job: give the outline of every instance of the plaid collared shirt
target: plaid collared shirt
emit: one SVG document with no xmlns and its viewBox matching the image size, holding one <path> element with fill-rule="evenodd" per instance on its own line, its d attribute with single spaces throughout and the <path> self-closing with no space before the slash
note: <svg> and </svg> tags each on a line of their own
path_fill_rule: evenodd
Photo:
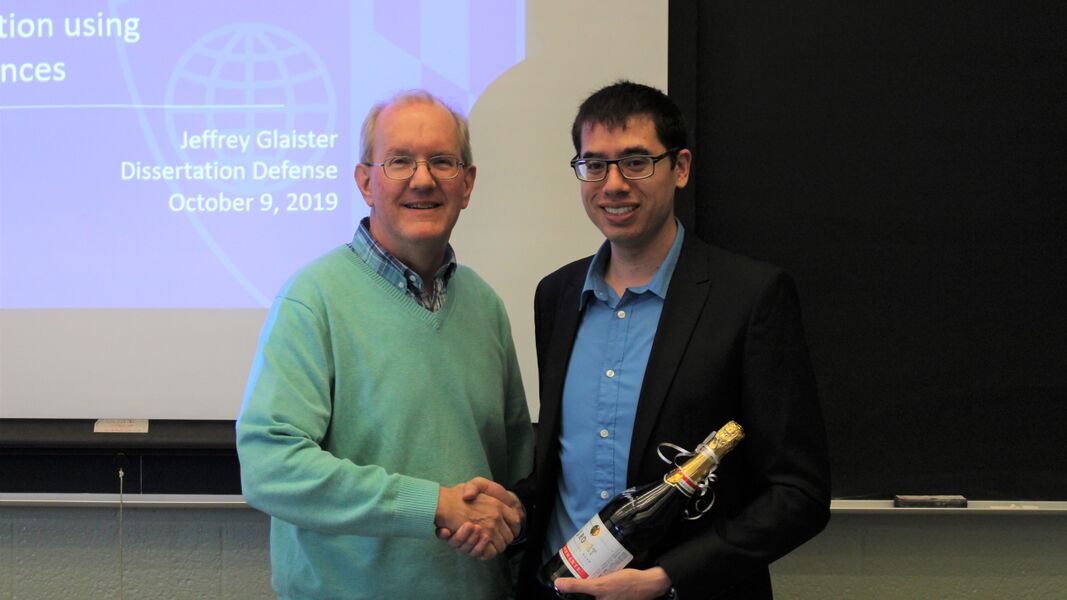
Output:
<svg viewBox="0 0 1067 600">
<path fill-rule="evenodd" d="M 387 281 L 399 288 L 403 289 L 422 306 L 432 312 L 437 312 L 444 303 L 447 290 L 447 284 L 457 265 L 454 251 L 451 245 L 447 246 L 443 264 L 435 274 L 431 291 L 424 293 L 422 277 L 391 254 L 371 236 L 369 228 L 369 217 L 364 217 L 358 226 L 352 242 L 348 245 L 351 250 Z"/>
</svg>

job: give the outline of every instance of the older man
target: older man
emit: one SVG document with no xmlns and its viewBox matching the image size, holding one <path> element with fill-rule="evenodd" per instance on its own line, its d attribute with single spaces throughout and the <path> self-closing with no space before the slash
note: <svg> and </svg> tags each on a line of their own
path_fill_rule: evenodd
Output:
<svg viewBox="0 0 1067 600">
<path fill-rule="evenodd" d="M 532 433 L 508 320 L 500 299 L 472 270 L 458 265 L 448 239 L 462 209 L 467 207 L 476 174 L 465 119 L 425 92 L 403 94 L 372 109 L 363 126 L 361 161 L 354 176 L 370 211 L 351 240 L 303 268 L 282 288 L 269 313 L 250 376 L 237 429 L 244 495 L 250 504 L 272 515 L 271 548 L 274 587 L 280 598 L 501 598 L 508 594 L 507 568 L 502 558 L 478 561 L 453 551 L 434 537 L 435 527 L 454 528 L 468 522 L 483 557 L 493 558 L 519 531 L 520 511 L 486 494 L 464 500 L 461 483 L 477 476 L 510 483 L 529 473 L 532 463 Z"/>
</svg>

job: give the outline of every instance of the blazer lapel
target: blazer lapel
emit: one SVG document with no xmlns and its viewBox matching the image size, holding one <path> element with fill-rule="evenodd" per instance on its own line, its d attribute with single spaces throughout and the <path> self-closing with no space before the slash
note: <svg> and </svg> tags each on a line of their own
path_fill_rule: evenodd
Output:
<svg viewBox="0 0 1067 600">
<path fill-rule="evenodd" d="M 567 368 L 580 322 L 580 313 L 578 309 L 578 301 L 581 289 L 581 281 L 572 280 L 566 282 L 562 287 L 554 313 L 551 336 L 544 362 L 544 372 L 541 379 L 543 388 L 540 393 L 541 406 L 538 426 L 540 439 L 553 442 L 538 444 L 538 450 L 545 452 L 556 452 L 559 432 L 559 417 Z M 538 457 L 547 462 L 548 456 Z"/>
<path fill-rule="evenodd" d="M 694 239 L 695 234 L 687 232 L 680 255 L 671 279 L 646 369 L 636 412 L 627 473 L 628 485 L 636 485 L 634 479 L 640 467 L 641 458 L 646 455 L 645 449 L 651 443 L 658 443 L 671 440 L 650 440 L 653 429 L 682 357 L 687 348 L 710 289 L 708 246 Z"/>
</svg>

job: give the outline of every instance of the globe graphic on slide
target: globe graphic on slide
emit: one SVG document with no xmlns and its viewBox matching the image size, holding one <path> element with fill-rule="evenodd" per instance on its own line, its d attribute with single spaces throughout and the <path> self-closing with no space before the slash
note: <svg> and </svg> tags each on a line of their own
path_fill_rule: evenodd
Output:
<svg viewBox="0 0 1067 600">
<path fill-rule="evenodd" d="M 180 148 L 183 132 L 198 133 L 208 130 L 217 130 L 225 134 L 255 135 L 264 130 L 332 133 L 336 123 L 336 96 L 328 70 L 313 48 L 297 36 L 276 26 L 264 23 L 239 23 L 217 29 L 192 44 L 175 66 L 167 86 L 165 126 L 172 147 L 181 159 L 195 163 L 218 161 L 219 165 L 244 165 L 249 174 L 255 161 L 278 162 L 287 159 L 305 164 L 318 164 L 324 149 L 260 149 L 253 141 L 246 151 L 230 148 L 190 150 Z M 228 181 L 219 179 L 211 182 L 212 187 L 224 191 L 249 190 L 250 181 Z M 257 181 L 255 191 L 269 191 L 286 186 L 286 182 Z"/>
</svg>

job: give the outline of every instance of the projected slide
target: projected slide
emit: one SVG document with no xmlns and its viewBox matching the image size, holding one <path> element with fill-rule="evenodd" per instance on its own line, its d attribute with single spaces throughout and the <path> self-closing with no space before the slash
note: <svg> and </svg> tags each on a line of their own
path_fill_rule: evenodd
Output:
<svg viewBox="0 0 1067 600">
<path fill-rule="evenodd" d="M 497 291 L 507 307 L 532 413 L 538 410 L 532 298 L 537 281 L 560 265 L 593 252 L 603 239 L 584 214 L 569 159 L 573 154 L 568 128 L 580 101 L 594 89 L 622 78 L 666 87 L 668 2 L 639 0 L 586 3 L 565 0 L 319 0 L 304 2 L 249 0 L 0 0 L 0 419 L 235 419 L 268 307 L 289 276 L 305 263 L 349 240 L 367 208 L 353 181 L 362 119 L 373 104 L 404 89 L 427 88 L 470 116 L 477 184 L 451 240 L 460 262 L 473 268 Z M 605 41 L 626 40 L 605 55 Z"/>
<path fill-rule="evenodd" d="M 416 1 L 220 2 L 216 0 L 76 2 L 5 0 L 0 8 L 0 309 L 103 308 L 258 308 L 267 306 L 284 281 L 299 266 L 346 240 L 367 209 L 350 175 L 359 155 L 359 125 L 370 105 L 402 89 L 424 86 L 466 112 L 492 81 L 524 58 L 525 6 L 523 0 Z"/>
</svg>

